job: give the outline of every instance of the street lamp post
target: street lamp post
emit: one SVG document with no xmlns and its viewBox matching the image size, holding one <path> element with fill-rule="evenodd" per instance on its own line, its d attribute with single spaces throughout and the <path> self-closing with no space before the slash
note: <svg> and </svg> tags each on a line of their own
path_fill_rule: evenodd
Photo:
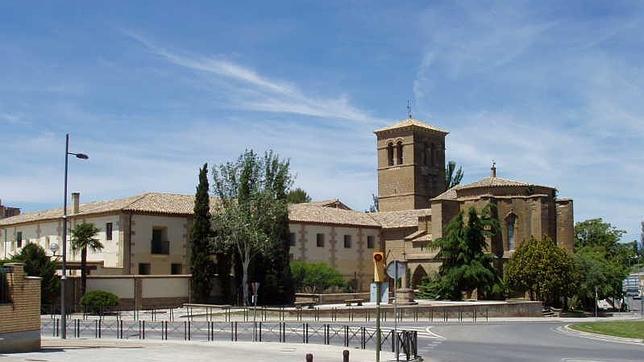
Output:
<svg viewBox="0 0 644 362">
<path fill-rule="evenodd" d="M 67 237 L 67 200 L 68 178 L 68 156 L 73 155 L 79 159 L 87 160 L 89 158 L 86 154 L 69 152 L 69 134 L 66 134 L 65 157 L 64 184 L 63 220 L 62 241 L 62 265 L 61 288 L 61 339 L 66 339 L 66 316 L 65 289 L 67 276 L 66 267 Z"/>
</svg>

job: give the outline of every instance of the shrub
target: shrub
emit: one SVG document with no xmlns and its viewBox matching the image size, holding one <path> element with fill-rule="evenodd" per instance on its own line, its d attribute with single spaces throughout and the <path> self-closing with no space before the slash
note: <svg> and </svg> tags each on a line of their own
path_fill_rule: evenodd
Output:
<svg viewBox="0 0 644 362">
<path fill-rule="evenodd" d="M 322 293 L 326 290 L 333 287 L 344 288 L 347 284 L 342 275 L 336 270 L 327 264 L 322 262 L 318 263 L 309 263 L 298 261 L 293 261 L 291 264 L 291 270 L 295 284 L 296 290 L 313 293 L 319 292 Z"/>
<path fill-rule="evenodd" d="M 105 308 L 109 307 L 113 307 L 118 305 L 118 298 L 115 294 L 105 291 L 99 290 L 92 291 L 85 293 L 79 302 L 85 307 L 88 312 L 93 313 L 97 313 L 102 312 Z"/>
</svg>

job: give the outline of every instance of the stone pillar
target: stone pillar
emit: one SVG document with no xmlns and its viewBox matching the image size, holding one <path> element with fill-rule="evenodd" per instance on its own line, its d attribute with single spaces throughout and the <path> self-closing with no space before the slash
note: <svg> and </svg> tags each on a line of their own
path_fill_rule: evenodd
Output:
<svg viewBox="0 0 644 362">
<path fill-rule="evenodd" d="M 401 288 L 397 289 L 396 294 L 397 304 L 417 304 L 414 299 L 414 292 L 409 286 L 409 281 L 407 277 L 407 261 L 399 261 L 399 263 L 404 265 L 404 269 L 405 271 L 402 276 L 401 284 Z"/>
</svg>

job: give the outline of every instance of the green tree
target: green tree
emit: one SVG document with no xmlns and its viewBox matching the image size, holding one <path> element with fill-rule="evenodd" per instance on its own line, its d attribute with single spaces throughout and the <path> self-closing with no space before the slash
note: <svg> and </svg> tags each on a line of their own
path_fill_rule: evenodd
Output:
<svg viewBox="0 0 644 362">
<path fill-rule="evenodd" d="M 57 297 L 59 292 L 60 281 L 56 274 L 56 263 L 48 256 L 43 248 L 37 244 L 29 243 L 23 247 L 19 254 L 13 256 L 10 261 L 3 262 L 18 262 L 24 264 L 24 271 L 30 276 L 37 276 L 42 278 L 41 283 L 41 304 L 53 304 Z"/>
<path fill-rule="evenodd" d="M 620 264 L 617 260 L 608 256 L 603 248 L 594 246 L 587 246 L 576 250 L 574 257 L 577 268 L 577 288 L 575 288 L 575 294 L 582 303 L 585 309 L 590 310 L 594 309 L 595 297 L 595 289 L 597 292 L 597 296 L 600 300 L 610 298 L 614 299 L 622 297 L 622 281 L 628 276 L 629 270 L 627 265 Z"/>
<path fill-rule="evenodd" d="M 86 289 L 87 271 L 87 253 L 88 247 L 92 252 L 100 251 L 104 248 L 103 244 L 96 238 L 96 236 L 100 230 L 92 223 L 79 223 L 71 231 L 71 247 L 74 252 L 81 251 L 81 285 L 80 292 L 81 296 L 85 294 Z"/>
<path fill-rule="evenodd" d="M 311 202 L 311 198 L 307 193 L 306 191 L 299 187 L 289 191 L 287 195 L 287 200 L 289 204 L 293 204 L 306 203 Z"/>
<path fill-rule="evenodd" d="M 445 180 L 447 189 L 449 189 L 460 184 L 464 175 L 461 165 L 457 169 L 457 164 L 453 161 L 449 161 L 446 166 L 445 173 Z"/>
<path fill-rule="evenodd" d="M 567 251 L 559 247 L 550 239 L 546 238 L 542 240 L 532 239 L 522 242 L 507 264 L 505 270 L 505 278 L 509 288 L 515 292 L 528 292 L 531 300 L 542 300 L 547 305 L 559 305 L 560 297 L 567 297 L 573 294 L 576 282 L 575 273 L 575 263 Z"/>
<path fill-rule="evenodd" d="M 379 199 L 377 195 L 373 194 L 372 195 L 372 203 L 369 208 L 368 212 L 378 212 L 379 210 Z"/>
<path fill-rule="evenodd" d="M 576 239 L 575 248 L 581 248 L 587 246 L 598 246 L 603 248 L 610 253 L 618 253 L 620 238 L 625 234 L 625 230 L 620 230 L 614 227 L 609 223 L 605 222 L 600 218 L 591 219 L 576 223 L 575 228 L 575 233 Z"/>
<path fill-rule="evenodd" d="M 212 281 L 215 271 L 215 266 L 211 258 L 210 253 L 211 219 L 208 174 L 208 166 L 206 162 L 199 171 L 199 180 L 196 190 L 194 208 L 194 219 L 190 231 L 191 258 L 192 290 L 195 300 L 200 303 L 204 303 L 208 301 L 212 287 Z"/>
<path fill-rule="evenodd" d="M 280 160 L 278 156 L 272 152 L 266 152 L 263 158 L 251 151 L 246 151 L 237 161 L 223 164 L 213 170 L 215 192 L 220 198 L 222 202 L 220 210 L 213 219 L 214 233 L 214 248 L 220 252 L 233 252 L 238 263 L 236 268 L 241 276 L 240 285 L 244 303 L 248 302 L 248 284 L 251 274 L 262 286 L 263 303 L 291 302 L 294 294 L 289 264 L 287 191 L 292 183 L 288 162 Z"/>
<path fill-rule="evenodd" d="M 575 293 L 586 309 L 594 308 L 595 288 L 597 288 L 598 299 L 617 298 L 622 297 L 622 282 L 629 274 L 629 266 L 637 257 L 637 252 L 631 243 L 620 243 L 621 238 L 626 232 L 615 227 L 599 218 L 578 222 L 575 226 L 576 242 L 575 259 L 578 270 L 578 287 Z"/>
<path fill-rule="evenodd" d="M 470 294 L 476 289 L 479 293 L 486 294 L 490 292 L 499 279 L 492 264 L 493 256 L 486 252 L 486 238 L 494 236 L 498 229 L 498 222 L 492 215 L 492 205 L 484 209 L 481 216 L 472 207 L 468 211 L 466 222 L 462 211 L 447 225 L 445 236 L 432 242 L 429 247 L 439 249 L 436 258 L 442 261 L 437 280 L 429 281 L 433 286 L 426 286 L 422 289 L 434 290 L 438 298 L 442 299 L 461 300 L 463 291 Z"/>
<path fill-rule="evenodd" d="M 341 288 L 346 286 L 346 282 L 341 273 L 324 262 L 314 263 L 309 263 L 301 261 L 295 261 L 290 264 L 294 282 L 295 288 L 297 291 L 313 293 L 322 292 L 332 287 L 337 287 Z"/>
</svg>

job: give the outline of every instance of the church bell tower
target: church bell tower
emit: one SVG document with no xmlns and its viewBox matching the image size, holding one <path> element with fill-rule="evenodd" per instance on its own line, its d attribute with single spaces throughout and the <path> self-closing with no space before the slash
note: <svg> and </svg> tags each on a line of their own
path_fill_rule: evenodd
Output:
<svg viewBox="0 0 644 362">
<path fill-rule="evenodd" d="M 446 190 L 445 179 L 445 139 L 447 132 L 410 117 L 391 126 L 374 131 L 377 137 L 378 173 L 378 189 L 379 211 L 393 211 L 430 208 L 430 199 L 438 195 Z"/>
</svg>

